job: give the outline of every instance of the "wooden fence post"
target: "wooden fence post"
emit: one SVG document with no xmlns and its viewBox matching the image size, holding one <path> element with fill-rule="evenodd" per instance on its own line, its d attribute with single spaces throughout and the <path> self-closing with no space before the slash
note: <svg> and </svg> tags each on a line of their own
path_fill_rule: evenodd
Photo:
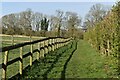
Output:
<svg viewBox="0 0 120 80">
<path fill-rule="evenodd" d="M 63 43 L 65 47 L 65 39 L 63 39 L 64 43 Z"/>
<path fill-rule="evenodd" d="M 47 46 L 47 39 L 45 42 L 45 46 Z M 45 48 L 45 52 L 47 55 L 47 48 Z"/>
<path fill-rule="evenodd" d="M 49 45 L 49 38 L 47 41 L 47 55 L 49 52 L 49 48 L 48 43 Z"/>
<path fill-rule="evenodd" d="M 53 48 L 52 42 L 52 38 L 50 42 L 51 42 L 51 52 L 52 50 L 52 46 Z"/>
<path fill-rule="evenodd" d="M 48 39 L 48 54 L 50 52 L 50 48 L 49 43 L 50 45 L 50 39 Z"/>
<path fill-rule="evenodd" d="M 60 42 L 59 44 L 60 40 L 60 37 L 58 40 L 58 49 L 60 46 Z"/>
<path fill-rule="evenodd" d="M 38 49 L 37 56 L 37 60 L 39 60 L 40 56 L 40 41 L 38 44 Z"/>
<path fill-rule="evenodd" d="M 19 64 L 20 68 L 19 66 L 20 75 L 22 76 L 23 64 L 23 47 L 20 47 L 20 66 Z"/>
<path fill-rule="evenodd" d="M 68 39 L 66 39 L 67 43 L 66 41 L 66 46 L 68 43 Z"/>
<path fill-rule="evenodd" d="M 60 42 L 62 42 L 62 39 L 60 37 Z M 60 43 L 60 47 L 62 47 L 62 43 Z"/>
<path fill-rule="evenodd" d="M 48 47 L 49 51 L 48 49 L 49 53 L 51 50 L 51 46 Z M 50 38 L 48 44 L 52 45 L 51 44 L 51 40 Z"/>
<path fill-rule="evenodd" d="M 56 39 L 54 39 L 55 47 L 54 45 L 54 50 L 56 50 Z"/>
<path fill-rule="evenodd" d="M 62 39 L 61 37 L 61 41 L 62 43 Z M 62 48 L 62 44 L 61 42 L 61 46 Z"/>
<path fill-rule="evenodd" d="M 55 46 L 54 42 L 55 44 L 54 39 L 52 39 L 52 44 L 53 42 L 52 48 L 53 52 L 55 50 Z"/>
<path fill-rule="evenodd" d="M 32 66 L 33 54 L 33 45 L 31 43 L 30 47 L 31 45 L 31 50 L 30 61 L 30 66 Z"/>
<path fill-rule="evenodd" d="M 61 43 L 60 42 L 61 42 L 61 38 L 59 38 L 59 48 L 61 47 Z"/>
<path fill-rule="evenodd" d="M 63 39 L 61 37 L 61 42 L 63 42 Z M 63 43 L 61 43 L 61 47 L 63 47 Z"/>
<path fill-rule="evenodd" d="M 56 46 L 56 50 L 58 48 L 58 44 L 57 43 Z M 58 41 L 58 39 L 56 37 L 56 44 Z"/>
<path fill-rule="evenodd" d="M 46 54 L 46 48 L 45 45 L 46 47 L 46 42 L 47 40 L 42 41 L 44 42 L 44 54 Z"/>
<path fill-rule="evenodd" d="M 63 47 L 64 45 L 65 43 L 63 43 Z M 64 38 L 63 41 L 64 42 Z"/>
<path fill-rule="evenodd" d="M 65 43 L 62 43 L 63 45 L 63 47 Z M 63 41 L 64 42 L 64 38 Z"/>
<path fill-rule="evenodd" d="M 58 48 L 60 48 L 60 39 L 62 38 L 57 39 L 59 40 Z"/>
<path fill-rule="evenodd" d="M 57 45 L 57 50 L 58 48 L 58 40 L 59 38 L 56 39 Z"/>
<path fill-rule="evenodd" d="M 57 48 L 57 44 L 58 46 L 57 41 L 57 37 L 56 40 L 56 50 Z"/>
<path fill-rule="evenodd" d="M 41 46 L 42 48 L 42 42 L 40 42 L 40 52 L 39 56 L 41 59 L 42 55 L 42 51 Z"/>
<path fill-rule="evenodd" d="M 66 46 L 68 42 L 66 42 L 67 40 L 66 38 L 65 43 Z"/>
<path fill-rule="evenodd" d="M 68 45 L 70 41 L 69 40 L 71 39 L 67 39 L 67 43 Z"/>
<path fill-rule="evenodd" d="M 6 80 L 6 76 L 7 68 L 8 56 L 8 51 L 5 51 L 4 60 L 4 64 L 2 70 L 3 68 L 2 79 Z"/>
<path fill-rule="evenodd" d="M 68 42 L 65 42 L 65 44 L 66 46 Z M 68 41 L 68 39 L 65 40 Z"/>
<path fill-rule="evenodd" d="M 57 48 L 59 48 L 59 44 L 58 41 L 59 43 L 59 38 L 57 38 Z"/>
<path fill-rule="evenodd" d="M 54 43 L 54 50 L 55 52 L 55 47 L 56 43 L 55 45 L 55 39 L 53 39 Z"/>
<path fill-rule="evenodd" d="M 12 45 L 14 45 L 14 36 L 13 35 L 11 36 L 12 40 Z"/>
<path fill-rule="evenodd" d="M 64 42 L 64 45 L 66 45 L 66 42 Z M 66 41 L 66 40 L 67 39 L 63 40 Z"/>
<path fill-rule="evenodd" d="M 29 38 L 30 42 L 32 41 L 31 34 Z"/>
<path fill-rule="evenodd" d="M 54 39 L 55 41 L 55 51 L 56 49 L 56 39 Z"/>
<path fill-rule="evenodd" d="M 43 48 L 42 51 L 42 57 L 44 57 L 45 50 Z M 42 47 L 44 47 L 44 41 L 42 41 Z"/>
</svg>

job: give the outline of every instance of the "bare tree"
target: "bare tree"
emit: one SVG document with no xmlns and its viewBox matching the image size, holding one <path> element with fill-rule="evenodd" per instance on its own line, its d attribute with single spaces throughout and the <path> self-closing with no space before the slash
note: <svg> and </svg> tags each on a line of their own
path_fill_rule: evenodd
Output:
<svg viewBox="0 0 120 80">
<path fill-rule="evenodd" d="M 2 24 L 4 30 L 6 27 L 8 29 L 6 33 L 13 34 L 15 34 L 15 32 L 18 33 L 16 32 L 18 29 L 17 24 L 18 22 L 16 14 L 10 14 L 6 16 L 3 16 L 2 18 L 2 22 L 3 26 Z"/>
<path fill-rule="evenodd" d="M 41 22 L 42 18 L 43 20 L 43 15 L 44 14 L 40 13 L 37 12 L 33 14 L 33 23 L 32 21 L 33 30 L 37 31 L 41 31 L 40 30 L 41 24 L 40 26 Z"/>
<path fill-rule="evenodd" d="M 66 19 L 65 17 L 67 25 L 66 26 L 70 36 L 74 37 L 75 36 L 75 32 L 77 29 L 79 25 L 80 27 L 81 19 L 78 15 L 77 13 L 73 12 L 66 12 Z"/>
<path fill-rule="evenodd" d="M 25 29 L 24 34 L 27 35 L 31 35 L 32 33 L 31 34 L 32 29 L 33 15 L 33 11 L 32 13 L 31 9 L 27 9 L 27 10 L 20 13 L 19 25 L 21 26 L 24 31 Z"/>
<path fill-rule="evenodd" d="M 56 10 L 57 16 L 56 20 L 57 20 L 58 25 L 56 25 L 57 27 L 57 36 L 62 36 L 60 34 L 61 24 L 62 26 L 63 15 L 63 11 L 59 10 Z"/>
<path fill-rule="evenodd" d="M 105 10 L 104 5 L 100 4 L 96 4 L 92 6 L 89 11 L 85 18 L 86 22 L 86 25 L 93 26 L 94 24 L 95 23 L 101 21 L 103 18 L 107 13 L 106 8 Z"/>
</svg>

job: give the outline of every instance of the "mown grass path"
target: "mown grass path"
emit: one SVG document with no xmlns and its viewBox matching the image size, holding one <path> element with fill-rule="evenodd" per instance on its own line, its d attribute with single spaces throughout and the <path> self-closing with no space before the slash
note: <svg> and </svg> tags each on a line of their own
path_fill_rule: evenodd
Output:
<svg viewBox="0 0 120 80">
<path fill-rule="evenodd" d="M 82 40 L 81 40 L 79 41 L 78 41 L 77 45 L 77 49 L 74 53 L 70 61 L 67 66 L 66 75 L 65 73 L 66 77 L 67 78 L 106 78 L 107 76 L 106 70 L 105 67 L 105 59 L 99 54 L 101 53 L 96 52 L 88 43 Z"/>
</svg>

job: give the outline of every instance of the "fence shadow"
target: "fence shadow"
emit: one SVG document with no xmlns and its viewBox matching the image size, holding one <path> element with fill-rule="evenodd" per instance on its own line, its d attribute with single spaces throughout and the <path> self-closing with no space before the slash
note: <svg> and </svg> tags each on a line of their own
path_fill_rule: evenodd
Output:
<svg viewBox="0 0 120 80">
<path fill-rule="evenodd" d="M 65 75 L 67 66 L 69 62 L 72 57 L 73 53 L 76 51 L 77 47 L 77 41 L 75 44 L 75 48 L 72 52 L 69 57 L 66 61 L 64 65 L 63 71 L 61 73 L 61 80 L 65 80 Z"/>
<path fill-rule="evenodd" d="M 50 63 L 50 66 L 48 66 L 44 73 L 43 72 L 41 76 L 43 77 L 43 80 L 49 79 L 48 78 L 49 73 L 53 70 L 52 69 L 56 67 L 55 64 L 57 63 L 64 53 L 66 53 L 67 50 L 68 52 L 68 50 L 73 48 L 74 46 L 75 48 L 74 50 L 69 53 L 72 53 L 68 55 L 69 57 L 66 61 L 65 59 L 65 64 L 63 64 L 64 66 L 63 65 L 63 70 L 61 70 L 61 78 L 62 80 L 65 79 L 65 74 L 68 63 L 70 60 L 74 52 L 77 48 L 77 46 L 75 47 L 75 45 L 73 43 L 73 42 L 69 45 L 67 45 L 58 49 L 57 49 L 53 52 L 52 50 L 49 54 L 45 54 L 45 55 L 44 59 L 40 59 L 38 62 L 37 60 L 33 62 L 34 66 L 37 65 L 36 66 L 38 65 L 36 64 L 43 63 L 45 65 Z M 26 78 L 24 76 L 27 75 L 27 71 L 31 70 L 31 67 L 29 66 L 27 66 L 23 71 L 23 76 L 19 76 L 21 75 L 19 74 L 18 74 L 14 76 L 11 78 L 9 79 L 13 79 L 16 80 L 17 78 L 17 80 Z M 51 55 L 53 57 L 54 55 L 53 61 L 52 62 L 47 60 L 50 60 L 48 59 Z M 66 47 L 65 49 L 63 48 Z M 58 51 L 61 50 L 63 51 Z M 36 67 L 33 67 L 33 69 L 34 68 Z M 42 68 L 41 66 L 40 68 Z"/>
<path fill-rule="evenodd" d="M 66 51 L 72 47 L 69 48 L 64 50 L 64 51 L 61 52 L 56 56 L 56 58 L 54 59 L 54 62 L 51 64 L 51 66 L 47 69 L 47 71 L 42 75 L 43 76 L 43 80 L 46 80 L 48 77 L 49 72 L 51 72 L 52 69 L 55 67 L 55 65 L 57 63 L 60 57 L 61 57 Z M 68 46 L 67 46 L 68 47 Z M 46 59 L 45 60 L 46 60 Z M 45 62 L 46 62 L 46 61 Z"/>
<path fill-rule="evenodd" d="M 47 77 L 49 73 L 55 66 L 54 66 L 58 61 L 59 59 L 62 55 L 63 54 L 69 49 L 65 49 L 60 52 L 57 51 L 60 50 L 64 48 L 65 47 L 69 48 L 68 47 L 68 45 L 67 45 L 65 46 L 64 46 L 55 50 L 56 51 L 50 51 L 47 55 L 46 53 L 44 58 L 39 60 L 40 61 L 36 60 L 32 63 L 34 64 L 32 65 L 37 66 L 37 64 L 41 63 L 45 63 L 43 64 L 45 65 L 50 62 L 50 63 L 52 64 L 49 66 L 51 67 L 47 67 L 47 70 L 42 74 L 43 78 L 43 80 L 48 78 Z M 27 71 L 31 70 L 32 68 L 28 65 L 27 67 L 23 69 L 23 73 L 22 77 L 19 73 L 15 75 L 10 78 L 9 79 L 9 80 L 13 79 L 14 80 L 24 79 L 24 75 L 27 75 Z M 47 60 L 50 60 L 48 59 L 47 58 L 47 56 L 54 56 L 55 57 L 53 62 L 52 63 L 50 61 L 48 62 Z M 71 45 L 71 44 L 70 43 L 70 45 Z M 56 55 L 56 53 L 57 53 L 57 54 Z"/>
</svg>

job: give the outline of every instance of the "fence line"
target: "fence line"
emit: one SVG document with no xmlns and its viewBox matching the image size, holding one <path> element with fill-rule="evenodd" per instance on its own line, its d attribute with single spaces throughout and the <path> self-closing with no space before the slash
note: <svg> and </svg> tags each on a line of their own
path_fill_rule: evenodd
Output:
<svg viewBox="0 0 120 80">
<path fill-rule="evenodd" d="M 53 51 L 58 48 L 68 44 L 70 41 L 71 43 L 72 38 L 68 38 L 56 37 L 48 37 L 50 38 L 46 38 L 42 39 L 29 42 L 27 42 L 19 44 L 14 45 L 1 48 L 0 49 L 1 54 L 3 52 L 5 52 L 4 57 L 4 63 L 0 64 L 2 65 L 2 71 L 3 69 L 2 74 L 2 79 L 6 79 L 6 74 L 7 76 L 6 70 L 7 72 L 7 66 L 11 65 L 16 62 L 19 61 L 19 71 L 20 75 L 22 75 L 23 67 L 23 58 L 25 58 L 29 56 L 30 56 L 30 64 L 28 65 L 32 66 L 33 60 L 33 53 L 37 52 L 37 60 L 41 59 L 39 58 L 44 58 L 44 55 L 50 52 L 51 51 Z M 19 48 L 20 50 L 19 57 L 15 58 L 15 59 L 8 61 L 8 57 L 9 57 L 8 55 L 10 50 L 12 50 L 16 49 Z M 26 45 L 30 45 L 30 52 L 27 53 L 23 55 L 23 50 L 24 46 L 28 46 Z M 38 45 L 38 48 L 37 49 L 33 49 L 33 45 L 36 44 Z"/>
<path fill-rule="evenodd" d="M 12 35 L 0 34 L 0 37 L 4 37 L 2 38 L 6 37 L 10 37 L 7 39 L 2 39 L 3 42 L 10 42 L 11 45 L 14 45 L 15 43 L 22 42 L 28 42 L 32 40 L 36 39 L 36 40 L 45 38 L 47 37 L 41 37 L 33 36 L 29 36 L 17 35 Z M 15 40 L 15 38 L 25 38 L 29 40 L 22 40 L 24 41 L 20 40 Z"/>
</svg>

